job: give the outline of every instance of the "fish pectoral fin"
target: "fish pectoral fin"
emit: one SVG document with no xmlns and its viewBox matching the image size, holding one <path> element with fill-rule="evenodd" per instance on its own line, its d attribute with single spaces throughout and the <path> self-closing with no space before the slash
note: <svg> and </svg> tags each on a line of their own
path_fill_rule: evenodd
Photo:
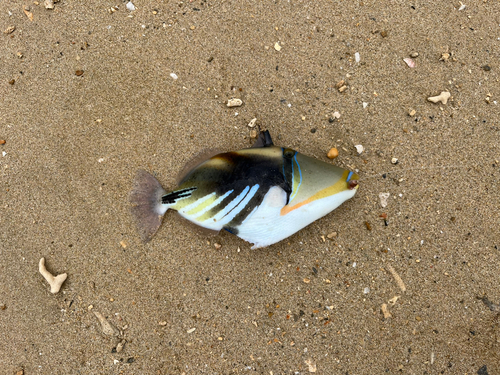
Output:
<svg viewBox="0 0 500 375">
<path fill-rule="evenodd" d="M 272 139 L 268 130 L 264 131 L 260 131 L 258 138 L 252 146 L 252 148 L 256 148 L 273 146 L 274 145 Z"/>
<path fill-rule="evenodd" d="M 280 208 L 284 207 L 287 203 L 287 193 L 281 187 L 277 186 L 272 186 L 269 190 L 265 197 L 263 202 L 261 202 L 269 207 L 276 208 L 282 209 Z"/>
</svg>

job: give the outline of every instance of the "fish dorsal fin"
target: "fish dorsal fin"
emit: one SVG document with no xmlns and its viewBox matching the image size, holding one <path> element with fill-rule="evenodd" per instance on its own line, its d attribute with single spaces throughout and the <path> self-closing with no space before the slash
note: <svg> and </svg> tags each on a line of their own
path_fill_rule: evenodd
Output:
<svg viewBox="0 0 500 375">
<path fill-rule="evenodd" d="M 253 145 L 252 148 L 256 148 L 273 146 L 273 142 L 269 132 L 268 130 L 264 131 L 260 131 L 259 135 L 257 139 Z"/>
<path fill-rule="evenodd" d="M 214 156 L 223 152 L 218 149 L 205 149 L 197 154 L 188 161 L 183 168 L 179 173 L 176 180 L 177 184 L 181 184 L 180 183 L 192 169 L 207 160 Z"/>
</svg>

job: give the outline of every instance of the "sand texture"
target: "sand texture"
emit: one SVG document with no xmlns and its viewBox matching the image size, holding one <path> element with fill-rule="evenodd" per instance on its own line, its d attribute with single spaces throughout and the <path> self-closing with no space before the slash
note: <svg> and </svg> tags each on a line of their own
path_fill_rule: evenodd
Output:
<svg viewBox="0 0 500 375">
<path fill-rule="evenodd" d="M 48 10 L 43 1 L 3 0 L 0 9 L 0 374 L 267 374 L 500 374 L 500 81 L 500 2 L 495 0 L 460 1 L 197 1 L 134 1 L 135 10 L 127 10 L 127 1 L 61 0 Z M 166 189 L 175 186 L 177 175 L 193 156 L 207 149 L 236 150 L 251 146 L 252 118 L 261 129 L 269 129 L 275 143 L 357 172 L 361 177 L 357 195 L 330 214 L 278 244 L 253 251 L 250 244 L 226 232 L 212 236 L 195 230 L 173 212 L 168 212 L 156 236 L 146 245 L 141 242 L 131 217 L 128 196 L 137 169 L 153 172 Z M 52 276 L 68 273 L 60 291 L 54 295 L 38 268 L 41 257 Z M 446 103 L 427 100 L 449 91 Z M 340 155 L 331 161 L 326 154 L 335 147 Z M 242 106 L 227 107 L 231 98 L 242 100 Z M 379 193 L 390 193 L 382 208 Z"/>
</svg>

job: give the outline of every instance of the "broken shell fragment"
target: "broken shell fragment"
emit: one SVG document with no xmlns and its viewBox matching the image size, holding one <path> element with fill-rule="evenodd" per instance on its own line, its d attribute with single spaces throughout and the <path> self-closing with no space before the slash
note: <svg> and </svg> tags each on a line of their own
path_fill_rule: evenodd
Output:
<svg viewBox="0 0 500 375">
<path fill-rule="evenodd" d="M 387 319 L 392 317 L 391 313 L 389 312 L 387 304 L 383 303 L 381 307 L 382 314 L 383 312 L 384 319 Z"/>
<path fill-rule="evenodd" d="M 427 100 L 432 102 L 435 103 L 440 102 L 443 104 L 447 104 L 448 99 L 452 96 L 451 95 L 449 92 L 445 91 L 443 92 L 441 92 L 441 94 L 437 96 L 432 97 L 428 97 Z"/>
<path fill-rule="evenodd" d="M 251 128 L 253 128 L 255 126 L 257 119 L 258 118 L 253 118 L 248 124 L 247 126 Z"/>
<path fill-rule="evenodd" d="M 14 26 L 8 26 L 10 27 L 6 27 L 8 28 L 4 30 L 5 35 L 6 34 L 10 34 L 15 31 L 16 27 Z"/>
<path fill-rule="evenodd" d="M 45 278 L 51 287 L 51 288 L 50 292 L 54 294 L 58 292 L 59 292 L 60 289 L 63 283 L 66 279 L 67 278 L 67 274 L 66 273 L 55 276 L 55 277 L 48 271 L 47 270 L 45 266 L 45 259 L 41 258 L 39 262 L 39 271 L 41 275 Z"/>
<path fill-rule="evenodd" d="M 403 61 L 409 66 L 407 67 L 414 68 L 415 68 L 416 64 L 414 60 L 410 58 L 404 58 Z"/>
<path fill-rule="evenodd" d="M 102 330 L 105 335 L 112 336 L 119 336 L 120 332 L 119 331 L 116 327 L 106 320 L 106 319 L 100 312 L 94 311 L 94 314 L 99 321 L 101 325 Z"/>
<path fill-rule="evenodd" d="M 355 147 L 358 154 L 359 155 L 364 152 L 364 147 L 361 145 L 356 145 L 353 147 Z"/>
<path fill-rule="evenodd" d="M 238 107 L 242 105 L 242 101 L 241 99 L 233 98 L 231 99 L 229 99 L 227 103 L 227 107 Z"/>
</svg>

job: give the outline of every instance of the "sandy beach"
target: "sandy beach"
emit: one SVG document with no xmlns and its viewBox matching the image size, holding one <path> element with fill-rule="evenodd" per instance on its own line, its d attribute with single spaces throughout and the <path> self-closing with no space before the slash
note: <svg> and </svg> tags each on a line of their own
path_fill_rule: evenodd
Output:
<svg viewBox="0 0 500 375">
<path fill-rule="evenodd" d="M 424 1 L 209 1 L 109 0 L 106 1 L 0 1 L 0 373 L 5 374 L 267 374 L 500 374 L 500 65 L 500 2 L 493 0 L 428 2 Z M 165 188 L 175 188 L 176 177 L 188 161 L 207 148 L 228 151 L 250 147 L 253 141 L 249 123 L 254 117 L 259 128 L 269 130 L 276 144 L 359 173 L 359 193 L 334 211 L 280 243 L 252 251 L 252 245 L 227 232 L 211 236 L 194 228 L 169 211 L 153 241 L 142 244 L 131 217 L 128 197 L 136 171 L 142 168 L 155 175 Z M 38 270 L 41 257 L 52 275 L 68 274 L 59 292 L 54 294 Z M 325 155 L 334 146 L 340 155 L 332 161 Z M 242 99 L 239 108 L 225 105 L 231 98 Z M 432 102 L 427 98 L 449 93 L 447 100 Z M 382 207 L 379 194 L 388 192 L 387 205 Z"/>
</svg>

